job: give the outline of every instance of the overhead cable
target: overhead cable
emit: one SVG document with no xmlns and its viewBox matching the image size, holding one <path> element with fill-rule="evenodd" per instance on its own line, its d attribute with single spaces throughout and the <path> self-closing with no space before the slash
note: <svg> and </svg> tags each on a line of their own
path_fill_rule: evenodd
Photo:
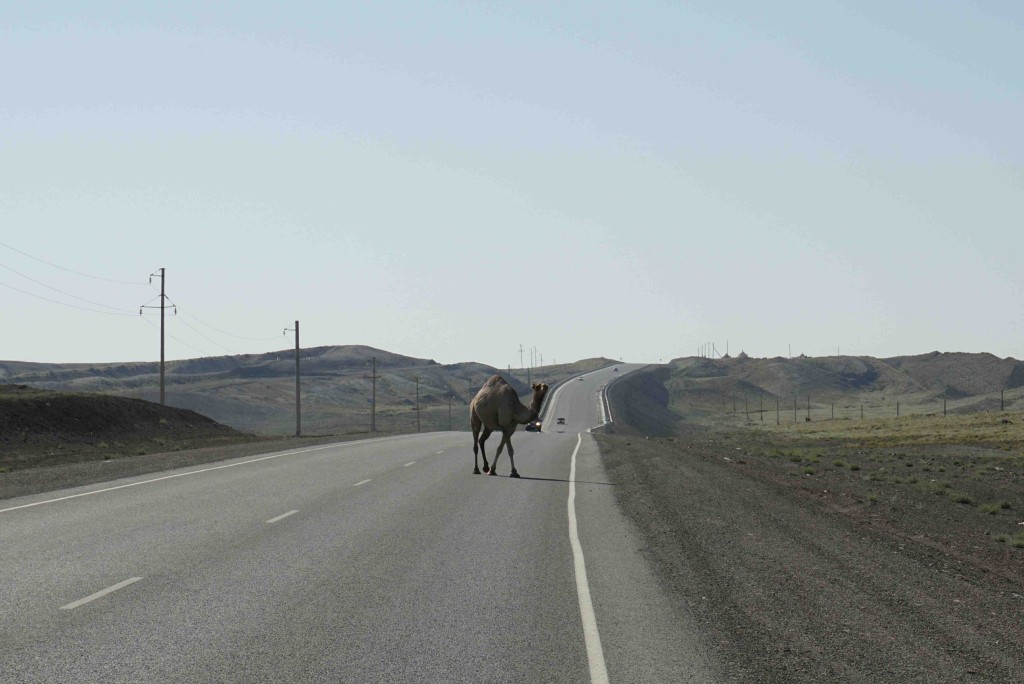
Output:
<svg viewBox="0 0 1024 684">
<path fill-rule="evenodd" d="M 27 253 L 3 242 L 0 242 L 0 246 L 4 247 L 39 262 L 60 270 L 91 279 L 126 285 L 147 285 L 138 281 L 126 281 L 97 276 L 66 268 Z"/>
<path fill-rule="evenodd" d="M 205 322 L 189 312 L 179 308 L 178 312 L 191 318 L 201 324 L 219 333 L 235 338 L 250 341 L 271 341 L 278 340 L 277 336 L 269 337 L 248 337 L 235 334 L 225 331 Z"/>
<path fill-rule="evenodd" d="M 181 344 L 194 350 L 205 356 L 215 356 L 205 350 L 201 349 L 182 340 L 167 332 L 167 336 Z M 145 322 L 155 328 L 159 329 L 161 327 L 144 317 L 141 317 Z"/>
<path fill-rule="evenodd" d="M 179 319 L 180 322 L 208 341 L 224 350 L 230 354 L 236 354 L 239 353 L 215 341 L 193 326 L 183 319 Z"/>
<path fill-rule="evenodd" d="M 123 313 L 119 311 L 107 311 L 80 306 L 48 298 L 10 285 L 5 283 L 0 283 L 0 285 L 33 297 L 56 304 L 70 308 L 98 313 L 117 316 L 136 316 L 135 312 L 127 313 Z"/>
<path fill-rule="evenodd" d="M 3 268 L 19 276 L 53 291 L 57 292 L 61 294 L 83 302 L 115 311 L 127 313 L 127 310 L 86 299 L 52 286 L 19 272 L 12 268 L 0 263 L 0 268 Z"/>
</svg>

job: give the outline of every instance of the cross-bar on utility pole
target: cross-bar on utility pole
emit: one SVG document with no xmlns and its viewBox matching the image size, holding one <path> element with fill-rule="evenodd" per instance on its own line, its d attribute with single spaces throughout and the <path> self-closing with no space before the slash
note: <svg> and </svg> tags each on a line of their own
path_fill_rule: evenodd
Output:
<svg viewBox="0 0 1024 684">
<path fill-rule="evenodd" d="M 294 331 L 295 335 L 295 390 L 296 412 L 296 437 L 301 437 L 301 416 L 300 393 L 300 345 L 299 322 L 300 321 L 296 320 L 294 329 L 285 328 L 283 332 Z"/>
</svg>

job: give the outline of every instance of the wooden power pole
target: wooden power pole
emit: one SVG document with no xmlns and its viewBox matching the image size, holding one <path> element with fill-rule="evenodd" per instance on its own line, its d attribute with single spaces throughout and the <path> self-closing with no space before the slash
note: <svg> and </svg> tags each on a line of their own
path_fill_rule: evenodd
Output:
<svg viewBox="0 0 1024 684">
<path fill-rule="evenodd" d="M 296 413 L 296 437 L 301 437 L 301 412 L 300 389 L 300 344 L 299 321 L 295 320 L 295 328 L 291 329 L 286 328 L 284 332 L 294 331 L 295 335 L 295 391 Z"/>
</svg>

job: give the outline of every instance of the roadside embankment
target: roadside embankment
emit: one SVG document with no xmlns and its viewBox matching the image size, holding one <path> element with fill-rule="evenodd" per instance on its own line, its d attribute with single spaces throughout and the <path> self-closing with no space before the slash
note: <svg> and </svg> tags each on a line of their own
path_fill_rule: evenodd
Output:
<svg viewBox="0 0 1024 684">
<path fill-rule="evenodd" d="M 955 443 L 896 445 L 876 433 L 871 443 L 760 430 L 720 430 L 694 426 L 668 410 L 671 400 L 655 369 L 622 378 L 610 391 L 616 431 L 597 436 L 606 470 L 614 485 L 618 503 L 640 530 L 671 602 L 699 619 L 726 681 L 793 682 L 849 681 L 1024 682 L 1024 632 L 1020 628 L 1024 597 L 1024 523 L 1024 456 L 1015 450 L 974 443 L 960 434 Z"/>
</svg>

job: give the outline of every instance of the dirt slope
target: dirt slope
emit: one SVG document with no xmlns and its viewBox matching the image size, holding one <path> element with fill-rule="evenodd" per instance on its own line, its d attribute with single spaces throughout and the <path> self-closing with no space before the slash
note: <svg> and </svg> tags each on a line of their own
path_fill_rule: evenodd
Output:
<svg viewBox="0 0 1024 684">
<path fill-rule="evenodd" d="M 253 438 L 189 410 L 163 406 L 142 400 L 100 395 L 75 394 L 33 389 L 23 385 L 0 385 L 0 468 L 8 470 L 155 452 L 252 440 Z"/>
</svg>

